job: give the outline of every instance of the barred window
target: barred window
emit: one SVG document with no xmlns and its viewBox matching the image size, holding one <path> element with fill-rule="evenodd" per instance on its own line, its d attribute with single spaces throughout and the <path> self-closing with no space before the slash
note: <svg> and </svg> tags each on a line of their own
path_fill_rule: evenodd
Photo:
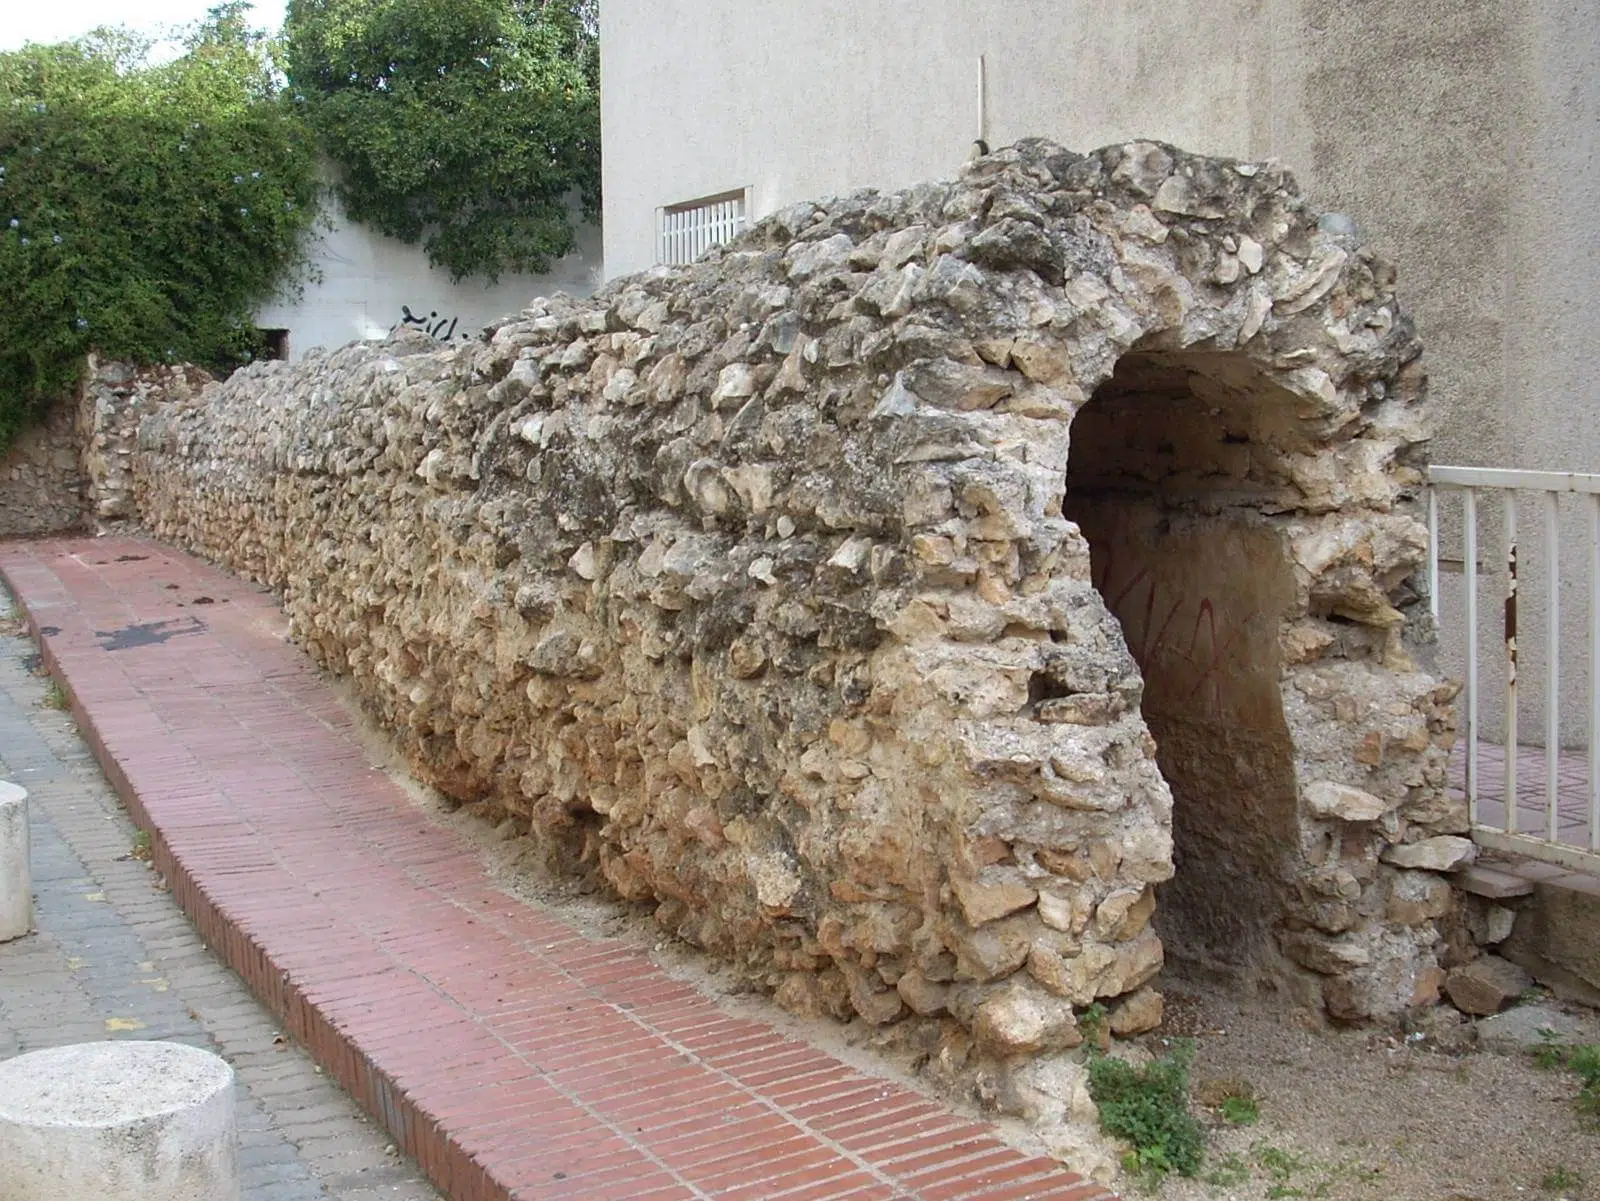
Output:
<svg viewBox="0 0 1600 1201">
<path fill-rule="evenodd" d="M 748 224 L 748 189 L 740 189 L 664 207 L 658 211 L 658 262 L 673 265 L 691 264 L 709 249 L 732 240 Z"/>
</svg>

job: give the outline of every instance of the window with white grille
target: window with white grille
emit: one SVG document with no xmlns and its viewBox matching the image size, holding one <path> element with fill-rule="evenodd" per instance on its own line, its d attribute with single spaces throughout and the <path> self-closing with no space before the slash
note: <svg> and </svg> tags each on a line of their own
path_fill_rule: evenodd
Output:
<svg viewBox="0 0 1600 1201">
<path fill-rule="evenodd" d="M 746 227 L 748 219 L 748 189 L 740 189 L 658 209 L 658 262 L 677 265 L 692 263 L 712 247 L 730 241 Z"/>
</svg>

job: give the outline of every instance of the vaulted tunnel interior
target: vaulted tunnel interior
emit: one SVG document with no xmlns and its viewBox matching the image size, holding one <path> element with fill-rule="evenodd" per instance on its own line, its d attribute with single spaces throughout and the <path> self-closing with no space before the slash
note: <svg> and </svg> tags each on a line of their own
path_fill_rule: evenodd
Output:
<svg viewBox="0 0 1600 1201">
<path fill-rule="evenodd" d="M 1279 627 L 1294 594 L 1286 545 L 1269 516 L 1288 507 L 1294 491 L 1284 472 L 1284 454 L 1298 448 L 1294 400 L 1240 355 L 1147 351 L 1126 355 L 1073 421 L 1064 507 L 1090 542 L 1094 582 L 1121 626 L 1144 676 L 1143 714 L 1158 746 L 1157 761 L 1172 790 L 1176 875 L 1159 890 L 1156 923 L 1171 960 L 1207 970 L 1267 978 L 1277 957 L 1272 932 L 1285 908 L 1286 862 L 1298 841 L 1293 753 L 1281 699 Z"/>
</svg>

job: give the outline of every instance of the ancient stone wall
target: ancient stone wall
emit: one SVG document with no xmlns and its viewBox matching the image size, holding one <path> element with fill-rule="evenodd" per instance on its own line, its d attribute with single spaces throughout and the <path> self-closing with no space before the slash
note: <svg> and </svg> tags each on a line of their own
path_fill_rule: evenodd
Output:
<svg viewBox="0 0 1600 1201">
<path fill-rule="evenodd" d="M 132 459 L 140 420 L 157 405 L 190 399 L 212 376 L 196 366 L 141 367 L 125 362 L 98 360 L 91 355 L 76 393 L 55 406 L 41 423 L 24 430 L 0 462 L 0 538 L 56 533 L 134 517 Z"/>
<path fill-rule="evenodd" d="M 145 419 L 133 465 L 138 516 L 155 532 L 282 590 L 295 637 L 354 685 L 424 778 L 655 912 L 665 927 L 740 964 L 791 1006 L 890 1023 L 916 1015 L 942 1023 L 941 1059 L 1013 1063 L 1079 1043 L 1075 1013 L 1101 999 L 1119 1033 L 1147 1028 L 1160 1004 L 1145 988 L 1170 948 L 1342 1018 L 1391 1015 L 1437 995 L 1439 924 L 1453 903 L 1442 873 L 1470 853 L 1463 810 L 1444 791 L 1451 695 L 1419 657 L 1431 637 L 1416 580 L 1426 534 L 1412 513 L 1427 412 L 1417 344 L 1383 262 L 1320 227 L 1283 170 L 1138 143 L 1081 156 L 1029 141 L 973 163 L 959 181 L 787 209 L 696 265 L 630 276 L 589 301 L 544 300 L 469 346 L 405 339 L 250 369 Z"/>
<path fill-rule="evenodd" d="M 191 365 L 142 367 L 126 362 L 97 360 L 91 357 L 80 393 L 77 432 L 89 515 L 97 524 L 135 519 L 133 460 L 141 421 L 161 404 L 190 402 L 213 377 L 203 369 Z"/>
<path fill-rule="evenodd" d="M 88 518 L 87 483 L 82 461 L 82 438 L 78 405 L 64 402 L 53 407 L 44 419 L 20 432 L 0 460 L 0 538 L 38 535 L 83 527 Z"/>
</svg>

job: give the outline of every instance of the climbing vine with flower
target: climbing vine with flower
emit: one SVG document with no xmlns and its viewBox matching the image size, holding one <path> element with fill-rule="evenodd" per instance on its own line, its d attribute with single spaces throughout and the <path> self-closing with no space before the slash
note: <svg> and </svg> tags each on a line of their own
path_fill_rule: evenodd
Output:
<svg viewBox="0 0 1600 1201">
<path fill-rule="evenodd" d="M 87 351 L 148 362 L 189 361 L 227 370 L 258 350 L 251 313 L 282 288 L 293 287 L 316 209 L 317 171 L 314 137 L 279 92 L 266 41 L 244 25 L 244 3 L 227 3 L 190 31 L 177 59 L 152 63 L 149 46 L 123 33 L 103 32 L 77 42 L 0 54 L 0 450 L 26 421 L 73 386 Z"/>
</svg>

